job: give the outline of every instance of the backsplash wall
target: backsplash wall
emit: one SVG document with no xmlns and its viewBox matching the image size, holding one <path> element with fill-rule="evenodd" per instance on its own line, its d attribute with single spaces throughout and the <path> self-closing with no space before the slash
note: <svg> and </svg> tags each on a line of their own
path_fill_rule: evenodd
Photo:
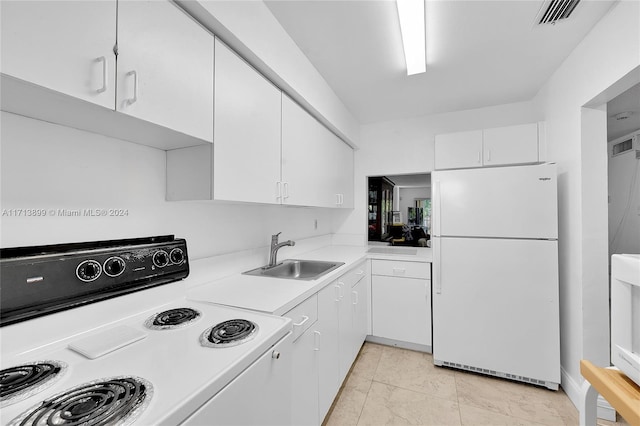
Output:
<svg viewBox="0 0 640 426">
<path fill-rule="evenodd" d="M 330 234 L 336 221 L 340 222 L 346 214 L 331 209 L 290 207 L 247 204 L 242 205 L 207 202 L 165 202 L 166 156 L 165 151 L 3 112 L 0 116 L 1 199 L 0 246 L 5 247 L 125 238 L 170 234 L 187 239 L 191 258 L 195 259 L 243 250 L 268 246 L 272 234 L 282 231 L 281 239 L 299 239 Z M 96 216 L 88 216 L 84 209 L 90 209 Z M 108 216 L 99 216 L 105 208 Z M 109 209 L 120 216 L 110 216 Z M 26 213 L 19 209 L 32 209 Z"/>
</svg>

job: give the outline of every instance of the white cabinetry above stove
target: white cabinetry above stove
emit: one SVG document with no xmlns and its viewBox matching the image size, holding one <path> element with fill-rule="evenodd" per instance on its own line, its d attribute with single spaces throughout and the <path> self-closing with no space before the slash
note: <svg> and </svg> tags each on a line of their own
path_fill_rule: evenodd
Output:
<svg viewBox="0 0 640 426">
<path fill-rule="evenodd" d="M 98 2 L 2 2 L 2 110 L 165 149 L 202 144 L 213 141 L 213 36 L 170 1 L 113 1 Z"/>
<path fill-rule="evenodd" d="M 450 169 L 534 163 L 544 161 L 544 129 L 544 122 L 519 125 L 436 135 L 435 140 L 435 169 Z"/>
</svg>

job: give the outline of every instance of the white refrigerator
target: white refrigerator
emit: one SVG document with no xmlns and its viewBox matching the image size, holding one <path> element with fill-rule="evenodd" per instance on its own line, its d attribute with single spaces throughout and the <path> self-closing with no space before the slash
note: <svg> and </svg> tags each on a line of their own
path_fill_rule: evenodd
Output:
<svg viewBox="0 0 640 426">
<path fill-rule="evenodd" d="M 438 171 L 432 173 L 433 257 L 433 355 L 435 364 L 526 382 L 556 390 L 560 381 L 559 305 L 557 219 L 557 173 L 555 164 Z"/>
</svg>

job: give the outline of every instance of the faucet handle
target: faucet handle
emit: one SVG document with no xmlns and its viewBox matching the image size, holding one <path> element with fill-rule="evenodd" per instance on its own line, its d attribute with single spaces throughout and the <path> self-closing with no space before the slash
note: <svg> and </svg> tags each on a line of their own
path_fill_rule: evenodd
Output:
<svg viewBox="0 0 640 426">
<path fill-rule="evenodd" d="M 272 238 L 272 244 L 277 243 L 278 241 L 278 239 L 279 235 L 283 232 L 279 232 L 276 234 L 272 235 L 271 240 Z"/>
</svg>

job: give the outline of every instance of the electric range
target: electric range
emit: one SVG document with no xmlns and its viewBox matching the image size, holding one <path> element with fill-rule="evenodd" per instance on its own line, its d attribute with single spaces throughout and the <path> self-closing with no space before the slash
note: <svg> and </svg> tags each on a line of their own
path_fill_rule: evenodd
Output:
<svg viewBox="0 0 640 426">
<path fill-rule="evenodd" d="M 188 257 L 185 241 L 168 236 L 140 239 L 2 250 L 0 285 L 2 308 L 0 375 L 0 423 L 5 424 L 45 424 L 47 417 L 54 424 L 277 424 L 290 423 L 289 386 L 292 372 L 288 360 L 291 350 L 290 319 L 186 300 L 184 279 L 188 273 Z M 43 378 L 31 388 L 26 382 Z M 246 403 L 255 405 L 255 410 L 246 410 Z"/>
</svg>

